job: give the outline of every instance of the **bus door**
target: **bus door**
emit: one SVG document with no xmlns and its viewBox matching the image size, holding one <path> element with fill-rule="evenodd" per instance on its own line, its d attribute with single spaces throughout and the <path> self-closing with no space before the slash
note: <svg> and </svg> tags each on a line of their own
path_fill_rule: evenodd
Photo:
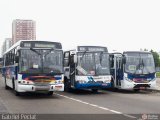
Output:
<svg viewBox="0 0 160 120">
<path fill-rule="evenodd" d="M 68 51 L 66 52 L 64 52 L 64 59 L 63 63 L 64 67 L 64 74 L 66 78 L 67 76 L 67 79 L 70 79 L 70 67 L 69 67 L 70 65 L 70 61 L 69 60 L 70 56 L 70 52 Z"/>
<path fill-rule="evenodd" d="M 70 74 L 71 86 L 73 87 L 75 82 L 76 68 L 74 61 L 74 54 L 73 54 L 71 55 L 70 56 Z"/>
<path fill-rule="evenodd" d="M 123 70 L 122 59 L 122 55 L 120 54 L 116 55 L 114 55 L 114 77 L 113 75 L 114 79 L 114 85 L 117 86 L 121 86 L 121 81 L 123 78 Z"/>
</svg>

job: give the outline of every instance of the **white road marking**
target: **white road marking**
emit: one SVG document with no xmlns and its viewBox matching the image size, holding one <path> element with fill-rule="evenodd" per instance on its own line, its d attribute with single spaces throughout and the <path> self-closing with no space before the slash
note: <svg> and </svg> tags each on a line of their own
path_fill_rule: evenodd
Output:
<svg viewBox="0 0 160 120">
<path fill-rule="evenodd" d="M 68 99 L 79 102 L 84 104 L 89 105 L 93 107 L 94 107 L 104 110 L 109 111 L 116 114 L 121 114 L 127 117 L 135 119 L 137 118 L 134 116 L 130 116 L 132 115 L 125 114 L 121 112 L 117 111 L 104 107 L 94 104 L 89 103 L 81 100 L 70 97 L 63 95 L 55 93 L 54 94 Z"/>
</svg>

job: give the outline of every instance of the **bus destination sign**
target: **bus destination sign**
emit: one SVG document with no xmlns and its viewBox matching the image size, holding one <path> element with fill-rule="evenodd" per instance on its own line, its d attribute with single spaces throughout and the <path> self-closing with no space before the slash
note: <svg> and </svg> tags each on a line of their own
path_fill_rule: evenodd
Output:
<svg viewBox="0 0 160 120">
<path fill-rule="evenodd" d="M 78 51 L 97 51 L 108 52 L 107 47 L 95 46 L 78 46 Z"/>
<path fill-rule="evenodd" d="M 41 41 L 35 42 L 37 41 L 25 41 L 21 42 L 21 46 L 20 44 L 21 47 L 32 48 L 49 48 L 62 49 L 62 48 L 61 44 L 57 42 L 53 42 Z"/>
</svg>

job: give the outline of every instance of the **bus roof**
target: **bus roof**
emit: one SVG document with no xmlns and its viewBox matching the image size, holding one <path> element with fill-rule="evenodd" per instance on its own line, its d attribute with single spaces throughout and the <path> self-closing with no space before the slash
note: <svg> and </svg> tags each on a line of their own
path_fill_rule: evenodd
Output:
<svg viewBox="0 0 160 120">
<path fill-rule="evenodd" d="M 14 48 L 18 46 L 21 46 L 19 45 L 23 42 L 30 42 L 28 41 L 33 42 L 39 42 L 37 41 L 45 42 L 49 42 L 62 44 L 59 42 L 48 41 L 42 40 L 20 40 L 13 45 L 5 52 L 4 53 L 3 55 L 7 53 Z"/>
<path fill-rule="evenodd" d="M 124 51 L 123 54 L 128 53 L 147 53 L 151 54 L 151 52 L 147 51 Z"/>
</svg>

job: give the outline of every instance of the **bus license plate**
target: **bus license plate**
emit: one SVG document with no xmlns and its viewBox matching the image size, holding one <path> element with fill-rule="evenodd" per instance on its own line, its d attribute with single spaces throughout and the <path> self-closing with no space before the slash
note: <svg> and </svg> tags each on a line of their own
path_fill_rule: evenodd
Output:
<svg viewBox="0 0 160 120">
<path fill-rule="evenodd" d="M 36 90 L 49 90 L 51 88 L 48 86 L 36 86 L 36 88 L 35 86 Z"/>
<path fill-rule="evenodd" d="M 62 89 L 62 86 L 55 86 L 55 90 L 59 90 Z"/>
<path fill-rule="evenodd" d="M 144 90 L 146 88 L 144 87 L 140 87 L 141 90 Z"/>
</svg>

